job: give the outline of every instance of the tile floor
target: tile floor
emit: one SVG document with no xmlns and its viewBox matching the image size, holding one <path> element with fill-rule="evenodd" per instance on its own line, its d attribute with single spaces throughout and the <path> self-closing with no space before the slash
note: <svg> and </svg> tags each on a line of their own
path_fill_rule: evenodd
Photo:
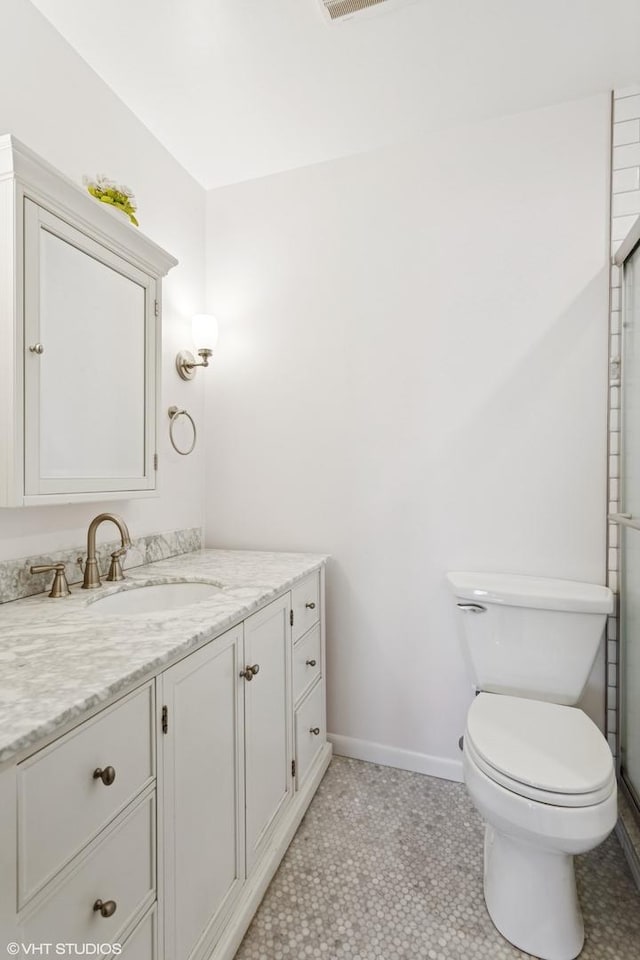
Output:
<svg viewBox="0 0 640 960">
<path fill-rule="evenodd" d="M 335 757 L 236 955 L 236 960 L 418 960 L 509 960 L 529 956 L 514 948 L 497 933 L 486 912 L 482 891 L 482 823 L 469 802 L 463 785 L 367 763 Z M 579 894 L 585 915 L 586 943 L 580 960 L 637 960 L 640 956 L 640 898 L 617 840 L 613 835 L 598 849 L 576 860 Z"/>
</svg>

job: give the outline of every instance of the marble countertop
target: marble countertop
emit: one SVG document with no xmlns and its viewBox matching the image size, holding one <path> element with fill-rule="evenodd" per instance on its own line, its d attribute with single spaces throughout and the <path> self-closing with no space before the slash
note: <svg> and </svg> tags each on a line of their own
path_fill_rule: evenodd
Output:
<svg viewBox="0 0 640 960">
<path fill-rule="evenodd" d="M 44 594 L 0 605 L 0 764 L 51 737 L 55 731 L 140 682 L 243 619 L 327 561 L 325 555 L 204 549 L 128 570 L 125 581 L 88 592 L 75 585 L 69 598 L 53 600 Z M 178 581 L 197 581 L 216 584 L 221 590 L 204 601 L 177 609 L 143 614 L 101 614 L 93 605 L 99 598 L 137 586 Z"/>
</svg>

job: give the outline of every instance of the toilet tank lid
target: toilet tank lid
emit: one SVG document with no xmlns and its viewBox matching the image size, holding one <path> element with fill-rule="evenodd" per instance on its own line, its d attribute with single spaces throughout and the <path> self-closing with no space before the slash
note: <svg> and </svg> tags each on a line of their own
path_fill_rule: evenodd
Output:
<svg viewBox="0 0 640 960">
<path fill-rule="evenodd" d="M 613 612 L 613 594 L 609 588 L 602 585 L 577 581 L 495 573 L 451 572 L 447 574 L 447 580 L 455 596 L 460 599 L 481 604 L 488 603 L 571 612 L 582 612 L 600 614 L 609 614 Z"/>
</svg>

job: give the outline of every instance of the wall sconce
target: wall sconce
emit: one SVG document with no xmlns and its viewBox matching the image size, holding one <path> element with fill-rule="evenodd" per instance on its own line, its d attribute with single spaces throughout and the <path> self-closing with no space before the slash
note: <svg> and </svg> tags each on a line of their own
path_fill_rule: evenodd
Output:
<svg viewBox="0 0 640 960">
<path fill-rule="evenodd" d="M 181 351 L 177 354 L 176 361 L 177 372 L 182 379 L 187 381 L 194 379 L 197 367 L 208 367 L 210 358 L 216 345 L 218 337 L 218 325 L 217 320 L 214 316 L 206 314 L 197 314 L 192 319 L 192 331 L 193 339 L 198 355 L 202 358 L 200 362 L 196 362 L 195 358 L 190 351 Z"/>
</svg>

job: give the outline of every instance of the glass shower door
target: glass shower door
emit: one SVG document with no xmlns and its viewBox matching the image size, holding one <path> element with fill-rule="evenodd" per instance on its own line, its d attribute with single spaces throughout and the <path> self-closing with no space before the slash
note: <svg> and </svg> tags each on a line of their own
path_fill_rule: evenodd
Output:
<svg viewBox="0 0 640 960">
<path fill-rule="evenodd" d="M 640 813 L 640 528 L 640 413 L 640 246 L 624 263 L 623 311 L 622 438 L 621 508 L 625 515 L 630 515 L 630 523 L 619 526 L 621 555 L 620 609 L 620 625 L 621 631 L 619 688 L 620 694 L 621 776 Z"/>
</svg>

